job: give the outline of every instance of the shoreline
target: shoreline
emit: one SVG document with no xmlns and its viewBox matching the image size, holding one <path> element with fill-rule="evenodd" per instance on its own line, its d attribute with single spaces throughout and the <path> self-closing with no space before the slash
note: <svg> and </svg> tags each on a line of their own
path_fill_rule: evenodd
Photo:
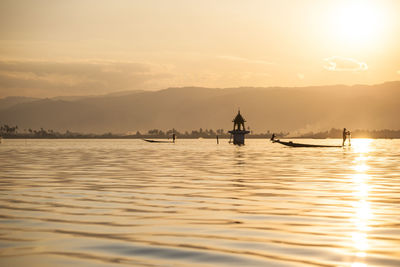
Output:
<svg viewBox="0 0 400 267">
<path fill-rule="evenodd" d="M 128 137 L 122 136 L 91 136 L 61 137 L 4 137 L 3 135 L 2 140 L 12 140 L 27 139 L 31 140 L 40 139 L 49 139 L 47 140 L 54 139 L 149 139 L 168 140 L 172 140 L 172 138 L 152 136 L 135 137 L 127 136 Z M 321 140 L 338 139 L 342 138 L 324 138 L 302 137 L 281 137 L 280 139 L 288 140 L 289 139 L 306 139 Z M 352 139 L 389 139 L 387 140 L 396 139 L 400 139 L 400 137 L 352 137 Z M 177 140 L 182 139 L 189 139 L 193 140 L 198 139 L 216 139 L 216 137 L 179 137 L 178 135 Z M 246 136 L 246 139 L 270 139 L 270 137 L 253 136 Z M 225 136 L 223 137 L 217 137 L 221 140 L 230 139 L 230 138 Z"/>
</svg>

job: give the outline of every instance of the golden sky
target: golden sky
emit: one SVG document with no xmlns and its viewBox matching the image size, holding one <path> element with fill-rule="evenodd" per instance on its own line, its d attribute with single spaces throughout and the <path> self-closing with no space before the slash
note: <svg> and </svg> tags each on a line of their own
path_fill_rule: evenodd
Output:
<svg viewBox="0 0 400 267">
<path fill-rule="evenodd" d="M 139 89 L 152 90 L 176 86 L 232 87 L 249 86 L 300 86 L 334 84 L 373 84 L 400 79 L 400 0 L 252 0 L 168 0 L 71 0 L 65 1 L 43 0 L 1 0 L 0 5 L 0 97 L 11 95 L 44 96 L 96 94 Z"/>
</svg>

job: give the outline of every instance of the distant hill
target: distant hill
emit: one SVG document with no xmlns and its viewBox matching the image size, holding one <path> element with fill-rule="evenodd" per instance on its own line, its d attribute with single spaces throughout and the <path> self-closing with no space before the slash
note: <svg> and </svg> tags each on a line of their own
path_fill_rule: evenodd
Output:
<svg viewBox="0 0 400 267">
<path fill-rule="evenodd" d="M 93 98 L 109 96 L 122 96 L 134 94 L 142 92 L 145 92 L 142 90 L 131 90 L 129 91 L 120 91 L 106 94 L 102 95 L 90 95 L 84 96 L 86 95 L 80 96 L 58 96 L 50 99 L 55 100 L 75 101 L 87 98 Z"/>
<path fill-rule="evenodd" d="M 202 128 L 215 129 L 222 128 L 228 131 L 232 126 L 232 121 L 239 107 L 246 121 L 246 125 L 256 132 L 277 131 L 316 131 L 346 127 L 350 129 L 400 129 L 400 82 L 389 82 L 372 86 L 364 85 L 347 86 L 343 85 L 289 88 L 281 87 L 259 88 L 237 88 L 217 89 L 193 87 L 173 88 L 157 91 L 135 91 L 99 96 L 91 96 L 75 98 L 33 99 L 13 102 L 8 98 L 0 100 L 0 124 L 18 125 L 20 129 L 37 128 L 41 127 L 58 131 L 68 130 L 89 133 L 102 133 L 106 132 L 121 133 L 136 131 L 145 131 L 156 128 L 164 130 L 174 128 L 182 131 Z"/>
<path fill-rule="evenodd" d="M 0 99 L 0 110 L 9 108 L 17 104 L 30 102 L 38 100 L 38 98 L 23 97 L 17 96 L 11 96 L 13 97 L 8 97 Z"/>
</svg>

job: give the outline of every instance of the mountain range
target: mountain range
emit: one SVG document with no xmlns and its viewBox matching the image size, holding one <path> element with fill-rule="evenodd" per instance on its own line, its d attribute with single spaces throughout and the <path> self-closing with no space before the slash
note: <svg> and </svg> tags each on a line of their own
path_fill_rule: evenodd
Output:
<svg viewBox="0 0 400 267">
<path fill-rule="evenodd" d="M 20 130 L 44 128 L 62 132 L 66 130 L 85 133 L 123 133 L 140 131 L 144 132 L 155 128 L 165 130 L 174 128 L 183 131 L 197 129 L 221 129 L 228 130 L 232 128 L 232 121 L 239 108 L 246 121 L 246 126 L 255 132 L 278 131 L 300 132 L 325 130 L 330 128 L 369 129 L 400 129 L 400 80 L 376 85 L 355 85 L 351 86 L 341 85 L 305 87 L 279 87 L 257 88 L 251 87 L 218 89 L 195 87 L 172 88 L 156 91 L 131 91 L 95 96 L 85 96 L 46 98 L 9 97 L 0 99 L 0 124 L 18 125 Z"/>
</svg>

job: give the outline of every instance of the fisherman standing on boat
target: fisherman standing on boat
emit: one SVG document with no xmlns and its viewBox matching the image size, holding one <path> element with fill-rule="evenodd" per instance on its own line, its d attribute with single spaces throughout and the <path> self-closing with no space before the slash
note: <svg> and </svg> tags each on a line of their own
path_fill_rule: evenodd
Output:
<svg viewBox="0 0 400 267">
<path fill-rule="evenodd" d="M 342 146 L 346 145 L 345 144 L 345 142 L 348 136 L 349 143 L 349 147 L 351 145 L 350 141 L 350 137 L 351 135 L 350 131 L 347 131 L 345 127 L 343 130 L 343 141 Z"/>
</svg>

